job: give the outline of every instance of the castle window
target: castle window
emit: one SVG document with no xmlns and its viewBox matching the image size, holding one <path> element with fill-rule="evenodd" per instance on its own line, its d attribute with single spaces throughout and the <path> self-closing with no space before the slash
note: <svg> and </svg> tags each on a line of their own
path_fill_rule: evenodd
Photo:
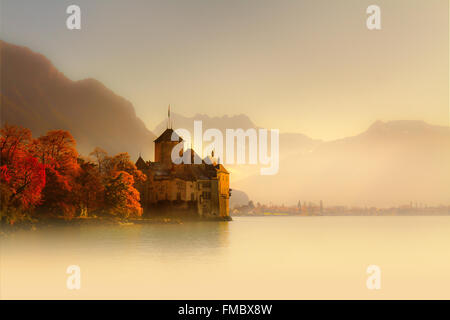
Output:
<svg viewBox="0 0 450 320">
<path fill-rule="evenodd" d="M 202 194 L 203 199 L 208 200 L 212 199 L 211 198 L 211 192 L 209 192 L 203 191 Z"/>
</svg>

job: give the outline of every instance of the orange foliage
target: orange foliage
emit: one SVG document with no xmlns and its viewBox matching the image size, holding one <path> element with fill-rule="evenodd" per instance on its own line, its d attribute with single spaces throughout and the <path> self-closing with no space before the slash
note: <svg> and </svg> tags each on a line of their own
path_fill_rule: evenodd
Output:
<svg viewBox="0 0 450 320">
<path fill-rule="evenodd" d="M 103 150 L 96 148 L 92 154 L 96 157 L 97 163 L 93 163 L 79 158 L 76 148 L 76 142 L 69 132 L 62 130 L 51 131 L 37 139 L 33 139 L 30 130 L 16 126 L 5 125 L 0 131 L 0 150 L 1 162 L 0 166 L 1 218 L 9 212 L 11 208 L 27 210 L 37 207 L 42 212 L 72 218 L 78 213 L 84 216 L 93 211 L 101 212 L 107 210 L 112 213 L 125 217 L 140 216 L 142 212 L 139 193 L 134 186 L 135 182 L 144 182 L 146 177 L 133 163 L 127 153 L 121 153 L 112 157 L 108 156 Z M 13 223 L 14 219 L 10 217 L 9 222 Z"/>
<path fill-rule="evenodd" d="M 8 206 L 16 208 L 28 209 L 40 203 L 41 197 L 41 192 L 45 184 L 45 174 L 44 167 L 30 151 L 30 144 L 32 143 L 31 132 L 27 129 L 14 126 L 5 125 L 0 131 L 1 135 L 0 139 L 1 169 L 0 182 L 2 185 L 2 211 L 7 211 Z"/>
<path fill-rule="evenodd" d="M 80 169 L 77 160 L 78 154 L 75 148 L 76 144 L 75 140 L 69 132 L 62 130 L 50 131 L 45 135 L 38 138 L 33 145 L 33 151 L 40 160 L 45 166 L 47 179 L 47 183 L 43 190 L 43 202 L 41 207 L 47 211 L 58 215 L 62 212 L 65 217 L 72 218 L 75 214 L 75 200 L 71 192 Z"/>
<path fill-rule="evenodd" d="M 80 210 L 81 215 L 86 216 L 92 211 L 101 210 L 104 206 L 104 193 L 105 189 L 103 184 L 103 180 L 96 165 L 92 163 L 84 161 L 83 159 L 79 159 L 80 167 L 80 174 L 77 176 L 72 193 L 76 199 L 75 200 Z"/>
<path fill-rule="evenodd" d="M 109 178 L 105 187 L 106 191 L 105 195 L 107 203 L 108 203 L 112 212 L 123 215 L 125 217 L 133 216 L 137 217 L 142 215 L 142 209 L 139 202 L 140 198 L 140 193 L 133 187 L 134 181 L 133 176 L 124 171 L 117 171 L 114 175 Z"/>
</svg>

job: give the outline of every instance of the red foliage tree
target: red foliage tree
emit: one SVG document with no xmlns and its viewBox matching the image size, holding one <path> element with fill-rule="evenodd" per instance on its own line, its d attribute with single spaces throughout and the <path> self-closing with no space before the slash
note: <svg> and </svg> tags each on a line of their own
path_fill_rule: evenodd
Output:
<svg viewBox="0 0 450 320">
<path fill-rule="evenodd" d="M 103 209 L 104 207 L 104 189 L 103 180 L 98 169 L 97 165 L 86 161 L 82 159 L 79 159 L 80 169 L 80 174 L 76 177 L 74 186 L 72 192 L 75 198 L 77 206 L 79 209 L 81 216 L 88 216 L 90 212 Z"/>
<path fill-rule="evenodd" d="M 33 145 L 33 151 L 35 154 L 45 166 L 47 182 L 43 191 L 43 202 L 41 208 L 50 213 L 58 215 L 62 212 L 66 218 L 72 218 L 76 212 L 76 207 L 75 200 L 71 192 L 74 185 L 76 176 L 79 174 L 79 166 L 77 162 L 78 154 L 76 150 L 76 143 L 73 137 L 68 131 L 60 130 L 50 131 L 45 135 L 38 138 Z"/>
<path fill-rule="evenodd" d="M 1 172 L 0 176 L 1 192 L 1 205 L 2 219 L 4 215 L 12 224 L 16 220 L 18 212 L 30 209 L 39 204 L 41 200 L 41 192 L 45 185 L 45 168 L 31 152 L 30 146 L 33 141 L 31 136 L 31 132 L 27 129 L 16 126 L 5 125 L 0 131 L 1 135 L 0 140 Z"/>
<path fill-rule="evenodd" d="M 18 159 L 14 162 L 14 166 L 11 167 L 13 173 L 11 174 L 10 185 L 14 190 L 11 200 L 18 200 L 23 208 L 27 209 L 39 203 L 41 199 L 41 192 L 45 185 L 46 179 L 44 165 L 38 162 L 37 158 L 30 156 Z"/>
<path fill-rule="evenodd" d="M 142 215 L 142 209 L 139 201 L 140 199 L 140 193 L 133 187 L 134 181 L 133 176 L 124 171 L 119 171 L 109 178 L 105 186 L 105 194 L 106 202 L 110 210 L 114 214 L 118 214 L 125 218 L 132 217 L 137 217 Z"/>
<path fill-rule="evenodd" d="M 16 126 L 5 125 L 0 131 L 0 202 L 0 221 L 5 217 L 12 223 L 26 211 L 30 212 L 35 207 L 39 208 L 41 213 L 49 213 L 57 216 L 62 214 L 66 217 L 71 218 L 78 212 L 86 217 L 90 211 L 108 211 L 126 218 L 131 216 L 136 217 L 142 215 L 142 209 L 139 202 L 140 196 L 133 184 L 145 181 L 146 177 L 134 164 L 127 153 L 121 153 L 111 158 L 104 151 L 98 148 L 93 153 L 97 160 L 97 164 L 80 159 L 76 150 L 76 142 L 69 132 L 61 130 L 50 131 L 37 139 L 33 139 L 30 130 Z"/>
</svg>

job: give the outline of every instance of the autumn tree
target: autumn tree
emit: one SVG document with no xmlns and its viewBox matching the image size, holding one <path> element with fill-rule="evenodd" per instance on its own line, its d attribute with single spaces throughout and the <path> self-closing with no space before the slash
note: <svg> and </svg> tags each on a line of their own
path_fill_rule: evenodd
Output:
<svg viewBox="0 0 450 320">
<path fill-rule="evenodd" d="M 1 166 L 6 165 L 7 166 L 13 163 L 17 159 L 21 157 L 25 156 L 28 151 L 30 143 L 32 142 L 31 130 L 17 126 L 11 126 L 7 124 L 0 129 L 1 138 L 0 139 L 0 146 Z"/>
<path fill-rule="evenodd" d="M 41 202 L 41 191 L 44 188 L 46 179 L 44 167 L 33 154 L 30 147 L 33 142 L 31 133 L 28 129 L 15 126 L 5 125 L 0 131 L 0 149 L 1 165 L 0 169 L 1 215 L 0 220 L 7 219 L 11 224 L 16 220 L 23 218 L 25 213 Z"/>
<path fill-rule="evenodd" d="M 98 171 L 103 174 L 105 173 L 106 168 L 104 168 L 107 162 L 108 157 L 109 159 L 107 152 L 101 148 L 100 147 L 96 147 L 90 154 L 90 156 L 94 157 L 95 161 L 96 162 Z"/>
<path fill-rule="evenodd" d="M 40 160 L 41 163 L 45 165 L 46 177 L 46 184 L 43 190 L 43 202 L 41 208 L 50 213 L 58 215 L 63 213 L 65 217 L 72 218 L 75 214 L 76 209 L 75 200 L 71 192 L 75 182 L 75 179 L 79 172 L 79 166 L 77 160 L 78 154 L 75 148 L 76 144 L 75 140 L 68 131 L 60 130 L 50 131 L 45 135 L 38 138 L 34 144 L 33 151 Z"/>
<path fill-rule="evenodd" d="M 110 156 L 103 150 L 97 147 L 90 155 L 94 157 L 94 160 L 102 177 L 105 191 L 104 196 L 104 203 L 105 207 L 109 212 L 125 218 L 131 216 L 139 216 L 143 213 L 139 201 L 140 195 L 136 188 L 136 184 L 146 181 L 146 175 L 137 169 L 136 165 L 132 162 L 128 153 L 120 153 L 114 156 Z"/>
<path fill-rule="evenodd" d="M 142 182 L 146 180 L 146 175 L 141 172 L 143 171 L 138 170 L 134 162 L 132 162 L 128 153 L 120 153 L 112 157 L 107 156 L 103 156 L 102 161 L 99 161 L 99 165 L 103 168 L 103 171 L 106 175 L 113 176 L 118 172 L 123 171 L 133 176 L 134 182 L 138 183 Z"/>
<path fill-rule="evenodd" d="M 75 179 L 72 191 L 76 204 L 81 216 L 87 217 L 91 212 L 103 209 L 104 205 L 104 192 L 105 190 L 102 177 L 96 164 L 82 159 L 77 159 L 80 167 L 79 173 Z"/>
<path fill-rule="evenodd" d="M 142 215 L 142 209 L 139 202 L 140 198 L 139 192 L 134 187 L 134 177 L 125 171 L 118 171 L 108 178 L 105 187 L 105 202 L 111 213 L 119 215 L 124 218 L 133 217 L 137 217 Z"/>
</svg>

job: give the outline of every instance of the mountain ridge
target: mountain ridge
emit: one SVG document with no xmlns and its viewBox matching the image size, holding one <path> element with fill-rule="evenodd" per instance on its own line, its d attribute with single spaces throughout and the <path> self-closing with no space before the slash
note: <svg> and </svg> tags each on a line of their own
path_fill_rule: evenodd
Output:
<svg viewBox="0 0 450 320">
<path fill-rule="evenodd" d="M 247 191 L 251 199 L 264 203 L 264 199 L 270 197 L 273 202 L 295 204 L 300 200 L 315 201 L 323 200 L 326 204 L 341 205 L 347 204 L 356 205 L 392 206 L 407 204 L 411 201 L 433 204 L 450 204 L 450 127 L 432 125 L 422 121 L 402 120 L 400 121 L 377 122 L 359 135 L 325 142 L 318 145 L 310 152 L 293 154 L 280 160 L 280 172 L 275 176 L 264 176 L 254 175 L 236 182 L 234 187 Z M 290 189 L 289 193 L 283 192 Z"/>
</svg>

